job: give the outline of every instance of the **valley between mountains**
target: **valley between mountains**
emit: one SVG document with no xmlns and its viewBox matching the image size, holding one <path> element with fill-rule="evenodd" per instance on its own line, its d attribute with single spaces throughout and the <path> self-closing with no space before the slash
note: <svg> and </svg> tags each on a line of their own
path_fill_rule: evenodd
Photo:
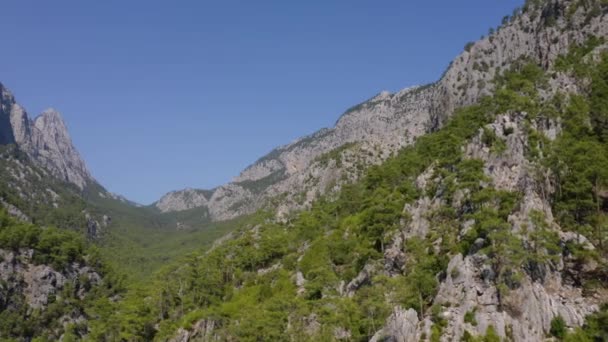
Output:
<svg viewBox="0 0 608 342">
<path fill-rule="evenodd" d="M 73 143 L 60 113 L 50 108 L 33 119 L 5 85 L 0 84 L 0 277 L 0 340 L 15 341 L 502 341 L 608 341 L 608 3 L 603 0 L 528 0 L 478 41 L 466 44 L 437 82 L 379 94 L 346 110 L 332 126 L 278 147 L 256 161 L 228 183 L 212 189 L 186 189 L 170 192 L 148 207 L 107 191 L 91 174 Z"/>
</svg>

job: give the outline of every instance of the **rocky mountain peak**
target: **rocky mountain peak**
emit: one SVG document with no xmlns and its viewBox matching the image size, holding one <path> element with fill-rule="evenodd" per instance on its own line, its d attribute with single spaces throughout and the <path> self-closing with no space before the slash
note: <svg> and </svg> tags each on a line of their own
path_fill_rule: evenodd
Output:
<svg viewBox="0 0 608 342">
<path fill-rule="evenodd" d="M 62 133 L 67 136 L 67 128 L 63 119 L 61 115 L 58 111 L 53 108 L 48 108 L 42 112 L 39 116 L 35 118 L 34 123 L 35 127 L 42 131 L 51 129 L 56 131 Z"/>
<path fill-rule="evenodd" d="M 84 162 L 77 151 L 72 142 L 66 126 L 60 113 L 53 109 L 47 109 L 33 121 L 33 126 L 35 129 L 32 154 L 36 155 L 38 159 L 44 161 L 44 166 L 52 171 L 61 178 L 83 189 L 92 178 Z"/>
<path fill-rule="evenodd" d="M 61 115 L 57 110 L 51 108 L 45 110 L 33 120 L 32 125 L 44 137 L 48 148 L 48 144 L 59 146 L 64 144 L 66 149 L 74 148 L 65 123 Z"/>
<path fill-rule="evenodd" d="M 4 144 L 21 143 L 25 141 L 30 133 L 29 120 L 25 111 L 15 100 L 14 96 L 7 88 L 0 84 L 0 142 Z"/>
<path fill-rule="evenodd" d="M 65 123 L 60 113 L 54 109 L 47 109 L 32 121 L 23 107 L 18 104 L 9 90 L 0 83 L 0 144 L 15 144 L 22 150 L 39 166 L 46 168 L 57 178 L 73 184 L 82 190 L 90 182 L 94 181 L 84 162 L 72 142 Z"/>
<path fill-rule="evenodd" d="M 46 141 L 47 145 L 50 143 L 57 146 L 61 145 L 65 145 L 66 149 L 73 147 L 69 133 L 65 123 L 60 113 L 54 109 L 50 108 L 45 110 L 33 120 L 33 127 L 43 135 Z"/>
<path fill-rule="evenodd" d="M 14 99 L 11 93 L 0 82 L 0 144 L 7 144 L 14 143 L 15 139 L 13 133 L 11 122 L 11 117 L 8 108 L 14 106 Z"/>
</svg>

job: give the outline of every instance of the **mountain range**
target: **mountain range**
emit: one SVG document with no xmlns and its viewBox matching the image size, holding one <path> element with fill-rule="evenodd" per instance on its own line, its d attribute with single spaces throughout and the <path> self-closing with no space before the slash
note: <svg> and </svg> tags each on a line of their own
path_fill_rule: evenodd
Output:
<svg viewBox="0 0 608 342">
<path fill-rule="evenodd" d="M 32 120 L 10 92 L 0 83 L 0 202 L 5 209 L 0 215 L 0 338 L 23 340 L 176 341 L 502 341 L 608 341 L 608 180 L 608 3 L 601 0 L 528 0 L 479 41 L 468 43 L 436 82 L 391 93 L 384 91 L 344 112 L 334 125 L 277 148 L 256 161 L 228 183 L 212 189 L 186 189 L 170 192 L 150 206 L 140 206 L 108 191 L 94 179 L 72 142 L 60 114 L 50 108 Z"/>
</svg>

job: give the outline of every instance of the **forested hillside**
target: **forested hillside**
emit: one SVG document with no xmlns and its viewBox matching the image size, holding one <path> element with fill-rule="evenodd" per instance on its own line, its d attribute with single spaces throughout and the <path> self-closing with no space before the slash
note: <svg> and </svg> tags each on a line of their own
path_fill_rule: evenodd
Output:
<svg viewBox="0 0 608 342">
<path fill-rule="evenodd" d="M 160 273 L 153 285 L 139 293 L 132 293 L 119 309 L 122 335 L 125 339 L 226 340 L 385 340 L 505 340 L 530 341 L 550 336 L 571 341 L 602 340 L 608 336 L 604 323 L 608 314 L 602 310 L 608 278 L 606 263 L 608 163 L 608 56 L 601 52 L 605 39 L 593 36 L 558 59 L 553 69 L 545 70 L 533 60 L 522 60 L 495 79 L 495 94 L 457 111 L 439 131 L 424 136 L 381 165 L 370 169 L 361 181 L 344 186 L 337 195 L 316 201 L 311 210 L 300 212 L 281 224 L 262 214 L 211 251 L 189 257 Z M 571 94 L 553 84 L 559 78 L 569 78 L 580 90 Z"/>
<path fill-rule="evenodd" d="M 347 111 L 333 127 L 279 148 L 244 171 L 235 181 L 210 191 L 188 190 L 170 193 L 152 206 L 142 207 L 108 192 L 92 178 L 77 154 L 57 113 L 45 116 L 49 124 L 35 126 L 7 90 L 2 88 L 0 123 L 16 118 L 0 155 L 0 251 L 0 340 L 35 341 L 451 341 L 608 341 L 608 25 L 606 0 L 529 0 L 478 42 L 469 43 L 437 82 L 391 94 L 383 93 Z M 40 138 L 55 144 L 45 156 L 35 154 Z M 69 152 L 68 169 L 56 167 L 66 160 L 60 151 Z"/>
</svg>

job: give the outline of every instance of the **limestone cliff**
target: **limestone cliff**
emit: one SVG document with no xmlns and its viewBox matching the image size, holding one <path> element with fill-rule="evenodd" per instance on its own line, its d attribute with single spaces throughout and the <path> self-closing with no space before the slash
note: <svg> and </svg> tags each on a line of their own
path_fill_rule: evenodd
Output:
<svg viewBox="0 0 608 342">
<path fill-rule="evenodd" d="M 17 103 L 13 95 L 0 83 L 0 144 L 15 144 L 31 158 L 37 165 L 50 171 L 52 175 L 59 179 L 73 184 L 82 190 L 94 180 L 72 142 L 66 126 L 58 111 L 51 109 L 46 110 L 32 121 L 24 108 Z"/>
</svg>

